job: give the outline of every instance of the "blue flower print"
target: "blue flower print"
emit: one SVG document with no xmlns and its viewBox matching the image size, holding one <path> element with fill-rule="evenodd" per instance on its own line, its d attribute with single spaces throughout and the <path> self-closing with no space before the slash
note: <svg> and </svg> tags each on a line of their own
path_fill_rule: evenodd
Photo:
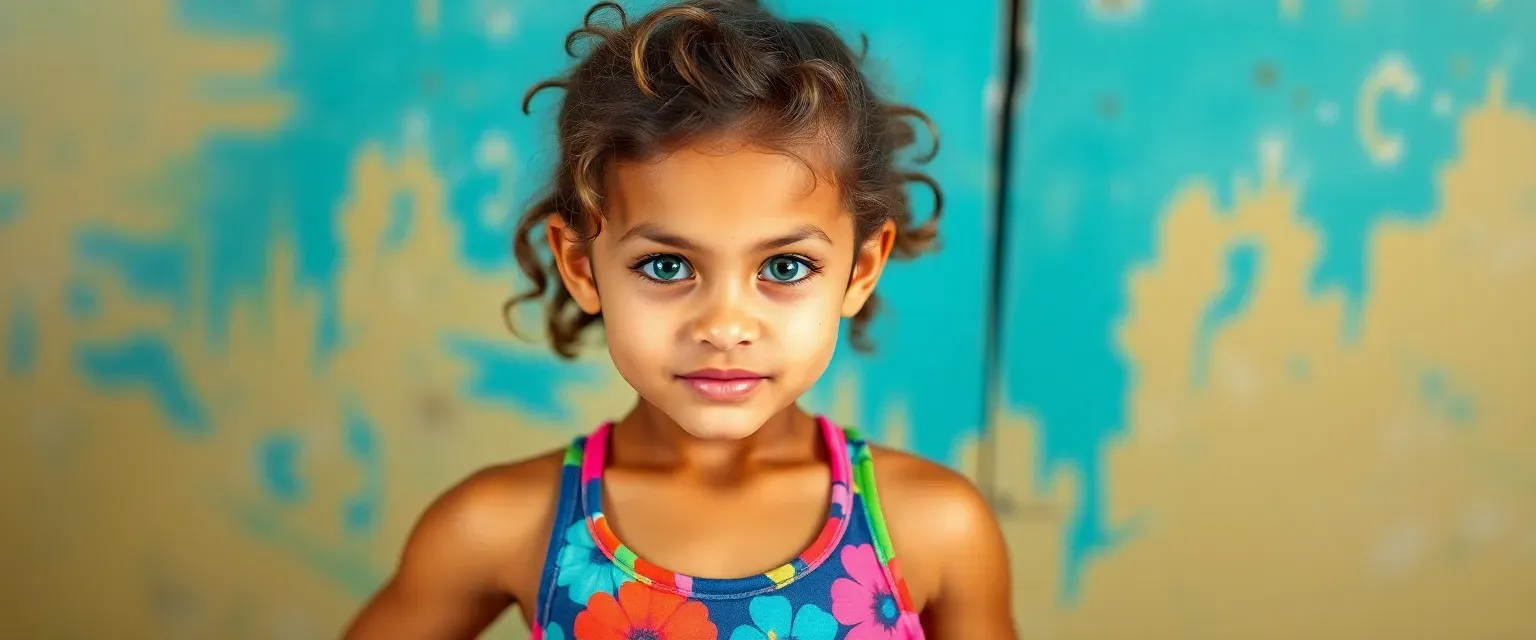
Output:
<svg viewBox="0 0 1536 640">
<path fill-rule="evenodd" d="M 615 593 L 618 586 L 630 580 L 629 576 L 602 554 L 591 537 L 585 520 L 579 520 L 569 527 L 565 536 L 565 543 L 557 559 L 558 570 L 557 585 L 569 587 L 568 596 L 576 605 L 584 607 L 589 599 L 597 593 Z"/>
<path fill-rule="evenodd" d="M 551 623 L 544 631 L 542 636 L 536 636 L 538 640 L 565 640 L 565 635 L 563 630 L 558 623 Z"/>
<path fill-rule="evenodd" d="M 753 625 L 738 626 L 731 634 L 728 640 L 834 640 L 839 624 L 830 614 L 811 604 L 803 605 L 797 613 L 792 613 L 792 606 L 789 600 L 782 596 L 759 596 L 749 601 L 749 614 Z"/>
</svg>

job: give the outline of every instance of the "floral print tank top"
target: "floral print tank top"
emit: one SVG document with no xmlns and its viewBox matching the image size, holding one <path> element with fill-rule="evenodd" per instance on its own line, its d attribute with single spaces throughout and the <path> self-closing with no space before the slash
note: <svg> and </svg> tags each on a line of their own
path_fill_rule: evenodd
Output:
<svg viewBox="0 0 1536 640">
<path fill-rule="evenodd" d="M 692 577 L 666 570 L 639 557 L 614 535 L 602 511 L 602 475 L 612 423 L 601 424 L 590 436 L 576 439 L 566 453 L 556 520 L 542 574 L 532 640 L 922 640 L 923 633 L 895 560 L 880 509 L 869 446 L 853 429 L 840 429 L 824 417 L 816 418 L 831 457 L 830 506 L 826 524 L 812 544 L 788 563 L 760 574 L 732 579 Z"/>
</svg>

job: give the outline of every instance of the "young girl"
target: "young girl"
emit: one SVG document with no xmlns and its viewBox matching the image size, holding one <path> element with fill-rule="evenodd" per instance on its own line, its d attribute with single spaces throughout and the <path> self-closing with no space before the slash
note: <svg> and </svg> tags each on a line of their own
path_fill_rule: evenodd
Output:
<svg viewBox="0 0 1536 640">
<path fill-rule="evenodd" d="M 913 143 L 915 111 L 883 102 L 859 70 L 857 57 L 828 27 L 779 19 L 747 0 L 687 0 L 630 22 L 615 3 L 600 2 L 567 40 L 568 50 L 584 37 L 594 42 L 568 77 L 543 84 L 565 90 L 559 117 L 560 160 L 550 195 L 523 217 L 514 247 L 518 259 L 535 290 L 513 301 L 549 299 L 548 332 L 556 352 L 571 357 L 585 328 L 601 323 L 615 368 L 639 394 L 638 406 L 617 422 L 603 424 L 565 450 L 479 471 L 430 506 L 410 536 L 397 572 L 351 624 L 349 639 L 474 637 L 511 605 L 544 640 L 873 640 L 924 638 L 978 640 L 1013 638 L 1007 553 L 987 503 L 962 476 L 918 458 L 876 446 L 795 404 L 829 366 L 842 318 L 850 318 L 856 345 L 872 313 L 874 289 L 889 256 L 917 256 L 935 240 L 935 217 L 916 225 L 904 190 L 907 183 L 933 180 L 898 167 L 897 150 Z M 547 264 L 533 248 L 540 229 L 552 253 Z"/>
</svg>

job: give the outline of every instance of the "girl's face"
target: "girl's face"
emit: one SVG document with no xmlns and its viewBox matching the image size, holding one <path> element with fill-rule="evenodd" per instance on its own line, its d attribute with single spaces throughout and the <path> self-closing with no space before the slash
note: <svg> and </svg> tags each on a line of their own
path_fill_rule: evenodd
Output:
<svg viewBox="0 0 1536 640">
<path fill-rule="evenodd" d="M 789 156 L 738 146 L 689 147 L 649 163 L 621 164 L 611 172 L 606 186 L 605 221 L 587 253 L 571 243 L 553 217 L 550 238 L 561 274 L 575 301 L 588 313 L 602 312 L 609 351 L 618 371 L 641 396 L 694 436 L 718 440 L 747 437 L 806 392 L 827 368 L 838 339 L 840 318 L 854 315 L 869 299 L 895 239 L 891 224 L 857 248 L 853 220 L 844 209 L 838 187 Z"/>
</svg>

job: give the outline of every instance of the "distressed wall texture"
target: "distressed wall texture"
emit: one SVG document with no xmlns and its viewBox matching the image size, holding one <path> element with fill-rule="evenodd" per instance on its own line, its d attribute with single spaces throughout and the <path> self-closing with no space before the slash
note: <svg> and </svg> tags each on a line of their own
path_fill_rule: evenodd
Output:
<svg viewBox="0 0 1536 640">
<path fill-rule="evenodd" d="M 840 355 L 810 404 L 899 445 L 967 471 L 994 492 L 1012 547 L 1021 631 L 1038 638 L 1532 637 L 1536 628 L 1536 262 L 1536 3 L 1519 0 L 1055 0 L 1025 7 L 1019 91 L 1005 100 L 1006 6 L 993 1 L 780 0 L 784 13 L 826 18 L 851 37 L 868 34 L 874 76 L 939 122 L 945 147 L 933 172 L 946 188 L 945 251 L 890 270 L 877 356 Z M 597 352 L 573 366 L 506 335 L 498 306 L 517 281 L 507 258 L 507 221 L 549 171 L 554 100 L 541 96 L 529 118 L 517 111 L 524 88 L 567 65 L 560 43 L 589 3 L 534 0 L 7 0 L 0 4 L 0 498 L 0 636 L 58 638 L 329 638 L 381 580 L 425 501 L 474 468 L 549 448 L 623 409 L 633 396 Z M 1009 162 L 998 163 L 1004 109 L 1012 105 Z M 521 639 L 520 621 L 507 620 L 492 635 Z M 1002 327 L 995 345 L 984 331 L 993 313 Z"/>
</svg>

